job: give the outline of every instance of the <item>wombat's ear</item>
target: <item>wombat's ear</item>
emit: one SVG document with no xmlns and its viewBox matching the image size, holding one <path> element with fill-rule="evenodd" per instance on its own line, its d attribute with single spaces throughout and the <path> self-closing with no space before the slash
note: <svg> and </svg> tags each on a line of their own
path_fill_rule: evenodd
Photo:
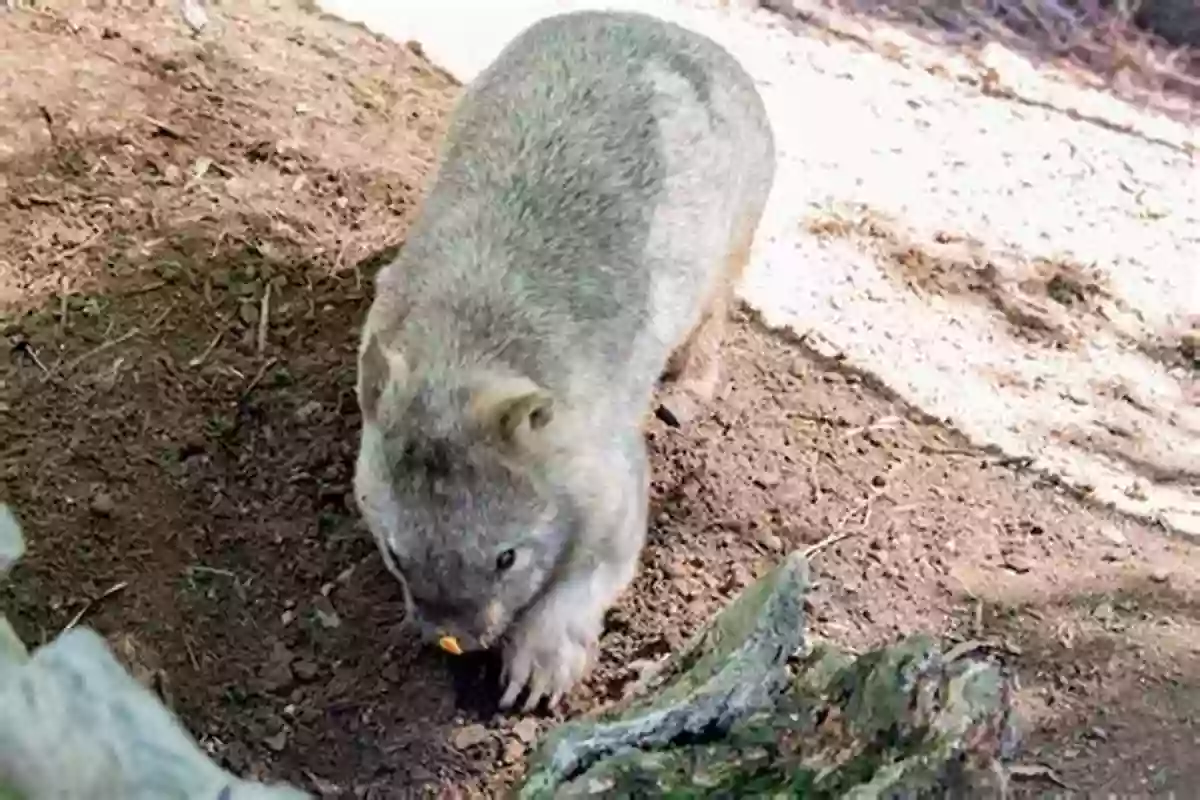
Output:
<svg viewBox="0 0 1200 800">
<path fill-rule="evenodd" d="M 525 433 L 535 433 L 543 429 L 552 421 L 554 413 L 553 396 L 530 381 L 522 380 L 488 388 L 476 393 L 472 403 L 477 418 L 507 443 L 516 443 Z"/>
<path fill-rule="evenodd" d="M 377 336 L 369 334 L 365 339 L 360 350 L 358 369 L 358 383 L 357 387 L 359 402 L 364 419 L 373 420 L 378 417 L 378 405 L 389 381 L 402 378 L 407 369 L 402 353 L 384 349 Z"/>
</svg>

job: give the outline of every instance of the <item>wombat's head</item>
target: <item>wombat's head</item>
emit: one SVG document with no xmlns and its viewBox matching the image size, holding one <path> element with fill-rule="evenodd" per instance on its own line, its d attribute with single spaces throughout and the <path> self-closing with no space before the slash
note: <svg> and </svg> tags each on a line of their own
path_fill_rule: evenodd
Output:
<svg viewBox="0 0 1200 800">
<path fill-rule="evenodd" d="M 546 583 L 565 543 L 563 511 L 541 474 L 539 454 L 553 417 L 551 397 L 527 380 L 484 380 L 475 385 L 446 388 L 410 377 L 403 356 L 368 336 L 360 353 L 358 391 L 364 422 L 355 479 L 355 494 L 360 510 L 390 568 L 403 585 L 410 619 L 418 625 L 424 637 L 451 652 L 486 648 L 504 633 L 514 616 L 530 603 Z"/>
</svg>

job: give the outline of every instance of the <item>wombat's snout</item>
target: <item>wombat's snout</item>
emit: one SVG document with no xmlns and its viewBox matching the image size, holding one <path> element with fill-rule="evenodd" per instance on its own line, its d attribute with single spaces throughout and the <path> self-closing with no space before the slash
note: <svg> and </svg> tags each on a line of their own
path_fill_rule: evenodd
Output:
<svg viewBox="0 0 1200 800">
<path fill-rule="evenodd" d="M 500 619 L 493 602 L 481 614 L 475 615 L 456 613 L 437 613 L 437 609 L 431 609 L 415 602 L 409 619 L 418 629 L 423 642 L 434 645 L 445 652 L 456 655 L 490 648 L 499 638 L 502 632 L 499 628 Z"/>
</svg>

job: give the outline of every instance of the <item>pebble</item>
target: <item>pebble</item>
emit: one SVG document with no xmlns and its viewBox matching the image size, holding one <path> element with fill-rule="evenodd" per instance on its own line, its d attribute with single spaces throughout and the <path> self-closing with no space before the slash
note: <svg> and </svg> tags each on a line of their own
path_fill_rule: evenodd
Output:
<svg viewBox="0 0 1200 800">
<path fill-rule="evenodd" d="M 513 727 L 512 732 L 518 739 L 527 744 L 531 744 L 536 740 L 538 732 L 538 725 L 536 720 L 527 718 L 519 721 Z"/>
<path fill-rule="evenodd" d="M 769 530 L 765 529 L 760 529 L 757 534 L 757 540 L 763 547 L 772 552 L 781 552 L 785 546 L 782 538 Z"/>
<path fill-rule="evenodd" d="M 480 744 L 486 741 L 490 738 L 490 733 L 486 727 L 481 724 L 471 724 L 457 730 L 452 737 L 452 743 L 455 748 L 459 750 L 465 750 Z"/>
<path fill-rule="evenodd" d="M 312 661 L 306 660 L 299 660 L 292 664 L 291 668 L 294 675 L 300 680 L 309 681 L 314 679 L 319 672 L 319 665 Z"/>
<path fill-rule="evenodd" d="M 287 746 L 288 736 L 286 731 L 281 731 L 271 736 L 265 737 L 263 741 L 266 746 L 272 751 L 277 753 L 282 751 Z"/>
<path fill-rule="evenodd" d="M 1152 582 L 1161 584 L 1169 582 L 1170 575 L 1168 571 L 1161 568 L 1157 568 L 1151 572 L 1149 577 Z"/>
<path fill-rule="evenodd" d="M 732 517 L 724 520 L 720 523 L 722 527 L 731 532 L 737 534 L 743 533 L 747 527 L 747 523 L 743 520 Z"/>
<path fill-rule="evenodd" d="M 257 323 L 259 318 L 259 307 L 253 303 L 246 302 L 240 305 L 238 314 L 242 322 L 248 325 L 252 325 Z"/>
<path fill-rule="evenodd" d="M 507 764 L 513 764 L 522 760 L 526 751 L 526 747 L 520 740 L 514 739 L 508 741 L 504 746 L 502 760 Z"/>
<path fill-rule="evenodd" d="M 778 471 L 765 471 L 751 480 L 760 488 L 765 489 L 772 489 L 780 484 L 782 477 Z"/>
<path fill-rule="evenodd" d="M 316 619 L 321 626 L 327 629 L 335 629 L 339 627 L 341 623 L 340 618 L 333 606 L 329 598 L 323 595 L 315 595 L 313 602 L 313 612 Z"/>
<path fill-rule="evenodd" d="M 726 586 L 727 591 L 734 591 L 742 589 L 754 581 L 754 575 L 749 569 L 740 564 L 734 564 Z"/>
<path fill-rule="evenodd" d="M 263 688 L 270 692 L 285 688 L 292 683 L 293 677 L 291 666 L 295 655 L 285 646 L 281 643 L 277 643 L 273 649 L 269 661 L 262 669 L 259 676 Z"/>
<path fill-rule="evenodd" d="M 322 409 L 322 405 L 319 401 L 311 400 L 298 408 L 293 416 L 297 422 L 306 422 L 311 420 L 319 414 Z"/>
<path fill-rule="evenodd" d="M 92 497 L 89 508 L 92 514 L 99 517 L 110 517 L 115 511 L 115 502 L 112 496 L 106 492 L 99 492 Z"/>
<path fill-rule="evenodd" d="M 1003 562 L 1003 566 L 1012 571 L 1018 574 L 1024 574 L 1030 572 L 1033 567 L 1032 562 L 1024 556 L 1015 553 L 1004 556 Z"/>
<path fill-rule="evenodd" d="M 1104 538 L 1113 543 L 1119 545 L 1124 545 L 1128 543 L 1128 539 L 1122 531 L 1115 526 L 1106 524 L 1099 529 Z"/>
<path fill-rule="evenodd" d="M 669 561 L 662 566 L 663 574 L 670 578 L 677 579 L 686 576 L 686 571 L 681 563 L 677 561 Z"/>
</svg>

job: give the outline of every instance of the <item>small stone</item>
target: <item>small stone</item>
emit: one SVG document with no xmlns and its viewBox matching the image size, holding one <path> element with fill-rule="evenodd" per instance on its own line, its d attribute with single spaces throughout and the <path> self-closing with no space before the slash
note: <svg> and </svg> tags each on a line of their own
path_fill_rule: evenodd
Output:
<svg viewBox="0 0 1200 800">
<path fill-rule="evenodd" d="M 519 740 L 514 739 L 509 741 L 504 745 L 502 760 L 507 764 L 513 764 L 521 761 L 525 754 L 526 750 L 526 746 Z"/>
<path fill-rule="evenodd" d="M 294 417 L 298 422 L 306 422 L 312 420 L 322 410 L 322 405 L 319 401 L 311 400 L 296 410 Z"/>
<path fill-rule="evenodd" d="M 1087 733 L 1088 738 L 1104 742 L 1108 740 L 1109 736 L 1108 732 L 1103 728 L 1097 726 L 1090 729 Z"/>
<path fill-rule="evenodd" d="M 1092 616 L 1099 621 L 1104 622 L 1111 620 L 1114 616 L 1115 610 L 1112 604 L 1107 602 L 1101 602 L 1093 611 Z"/>
<path fill-rule="evenodd" d="M 253 303 L 248 302 L 240 304 L 238 314 L 242 322 L 247 325 L 253 325 L 257 323 L 259 318 L 259 309 L 257 305 Z"/>
<path fill-rule="evenodd" d="M 112 496 L 106 492 L 99 492 L 93 496 L 90 502 L 89 509 L 92 514 L 99 517 L 111 517 L 115 510 L 115 502 Z"/>
<path fill-rule="evenodd" d="M 1030 572 L 1033 568 L 1032 561 L 1019 554 L 1013 553 L 1004 556 L 1003 565 L 1006 568 L 1017 574 L 1024 574 Z"/>
<path fill-rule="evenodd" d="M 1139 480 L 1134 480 L 1124 491 L 1125 495 L 1131 499 L 1137 501 L 1147 501 L 1148 495 L 1145 483 Z"/>
<path fill-rule="evenodd" d="M 267 691 L 277 691 L 290 686 L 293 680 L 291 665 L 294 659 L 294 654 L 285 646 L 281 643 L 276 643 L 273 649 L 268 663 L 260 670 L 259 677 L 262 687 Z"/>
<path fill-rule="evenodd" d="M 734 564 L 725 586 L 726 591 L 737 591 L 742 589 L 754 581 L 754 576 L 749 569 L 740 564 Z"/>
<path fill-rule="evenodd" d="M 484 725 L 480 724 L 472 724 L 461 728 L 452 735 L 452 743 L 455 748 L 459 750 L 465 750 L 481 744 L 490 738 L 490 733 Z"/>
<path fill-rule="evenodd" d="M 721 526 L 732 533 L 739 534 L 745 532 L 747 525 L 745 521 L 735 518 L 727 518 L 721 522 Z"/>
<path fill-rule="evenodd" d="M 536 741 L 538 730 L 538 725 L 535 719 L 527 718 L 521 720 L 514 725 L 512 729 L 513 734 L 521 741 L 527 744 L 531 744 Z"/>
<path fill-rule="evenodd" d="M 316 595 L 313 601 L 313 615 L 320 626 L 327 629 L 336 629 L 341 625 L 340 618 L 329 598 L 323 595 Z"/>
<path fill-rule="evenodd" d="M 1119 545 L 1124 545 L 1128 543 L 1128 539 L 1120 529 L 1112 525 L 1105 525 L 1101 527 L 1100 531 L 1104 538 L 1113 543 Z"/>
<path fill-rule="evenodd" d="M 760 529 L 756 536 L 758 543 L 771 552 L 781 552 L 785 546 L 781 537 L 767 529 Z"/>
<path fill-rule="evenodd" d="M 1151 572 L 1149 577 L 1152 582 L 1162 584 L 1169 582 L 1170 575 L 1168 571 L 1162 568 L 1157 568 Z"/>
<path fill-rule="evenodd" d="M 663 565 L 663 574 L 670 578 L 677 579 L 684 577 L 686 575 L 686 571 L 683 565 L 677 561 L 669 561 Z"/>
<path fill-rule="evenodd" d="M 292 664 L 291 668 L 294 675 L 299 679 L 305 681 L 310 681 L 314 679 L 319 672 L 319 665 L 314 662 L 307 660 L 299 660 Z"/>
<path fill-rule="evenodd" d="M 760 488 L 765 489 L 770 489 L 778 486 L 782 479 L 780 473 L 773 471 L 766 471 L 751 480 Z"/>
<path fill-rule="evenodd" d="M 281 731 L 271 736 L 266 737 L 263 741 L 267 748 L 274 752 L 279 753 L 286 747 L 288 738 L 286 731 Z"/>
<path fill-rule="evenodd" d="M 1180 348 L 1185 356 L 1196 360 L 1200 360 L 1200 328 L 1195 328 L 1183 333 L 1180 337 Z"/>
</svg>

